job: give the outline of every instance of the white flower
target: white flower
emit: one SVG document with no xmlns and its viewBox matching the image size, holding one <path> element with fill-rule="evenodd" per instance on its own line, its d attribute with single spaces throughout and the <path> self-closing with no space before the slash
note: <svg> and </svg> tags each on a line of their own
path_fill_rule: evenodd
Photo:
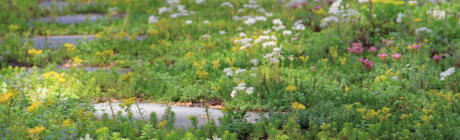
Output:
<svg viewBox="0 0 460 140">
<path fill-rule="evenodd" d="M 265 13 L 265 16 L 270 17 L 274 16 L 273 15 L 272 13 Z"/>
<path fill-rule="evenodd" d="M 441 81 L 445 80 L 445 78 L 451 75 L 455 72 L 455 67 L 450 67 L 452 68 L 449 68 L 445 71 L 440 73 L 441 78 L 440 79 Z"/>
<path fill-rule="evenodd" d="M 220 5 L 222 7 L 226 7 L 233 8 L 234 7 L 232 3 L 228 2 L 225 2 Z"/>
<path fill-rule="evenodd" d="M 178 5 L 179 4 L 179 0 L 167 0 L 167 3 L 170 5 Z"/>
<path fill-rule="evenodd" d="M 281 20 L 279 19 L 274 19 L 272 22 L 274 23 L 272 24 L 279 25 L 283 24 Z"/>
<path fill-rule="evenodd" d="M 246 93 L 250 95 L 251 94 L 253 93 L 254 89 L 254 87 L 250 87 L 246 89 Z"/>
<path fill-rule="evenodd" d="M 234 87 L 234 90 L 240 91 L 244 91 L 246 88 L 246 83 L 241 83 L 236 87 Z"/>
<path fill-rule="evenodd" d="M 396 22 L 398 23 L 402 23 L 402 18 L 406 17 L 405 16 L 405 14 L 399 13 L 397 14 L 397 18 Z"/>
<path fill-rule="evenodd" d="M 364 3 L 369 2 L 369 0 L 358 0 L 359 3 Z"/>
<path fill-rule="evenodd" d="M 444 19 L 446 15 L 446 11 L 440 10 L 438 9 L 440 8 L 437 8 L 427 11 L 427 14 L 430 15 L 439 20 Z"/>
<path fill-rule="evenodd" d="M 294 30 L 305 30 L 305 26 L 303 25 L 301 20 L 299 20 L 295 22 L 293 27 L 291 28 Z"/>
<path fill-rule="evenodd" d="M 175 13 L 173 14 L 171 14 L 170 17 L 172 18 L 176 18 L 180 15 Z"/>
<path fill-rule="evenodd" d="M 426 27 L 422 27 L 417 29 L 416 28 L 415 33 L 418 34 L 423 31 L 424 32 L 431 34 L 432 32 L 433 31 Z"/>
<path fill-rule="evenodd" d="M 225 35 L 226 33 L 227 32 L 222 30 L 220 31 L 219 32 L 220 35 Z"/>
<path fill-rule="evenodd" d="M 204 24 L 208 24 L 211 23 L 207 20 L 204 20 L 203 22 Z"/>
<path fill-rule="evenodd" d="M 200 4 L 204 2 L 206 0 L 195 0 L 195 1 L 196 4 Z"/>
<path fill-rule="evenodd" d="M 274 26 L 271 28 L 276 31 L 282 30 L 287 28 L 282 24 L 278 24 L 280 25 Z"/>
<path fill-rule="evenodd" d="M 408 1 L 408 4 L 413 5 L 411 4 L 415 4 L 419 3 L 415 0 L 411 0 L 413 1 Z"/>
<path fill-rule="evenodd" d="M 331 14 L 338 15 L 342 13 L 342 12 L 339 8 L 339 7 L 341 4 L 342 0 L 338 0 L 334 2 L 329 8 L 329 9 L 328 13 Z"/>
<path fill-rule="evenodd" d="M 148 19 L 148 23 L 150 24 L 157 23 L 159 21 L 159 17 L 157 17 L 152 15 L 152 17 L 151 15 Z"/>
<path fill-rule="evenodd" d="M 231 95 L 232 98 L 236 96 L 237 95 L 237 91 L 236 90 L 232 90 Z"/>
<path fill-rule="evenodd" d="M 192 21 L 190 20 L 185 21 L 186 24 L 192 24 Z"/>
<path fill-rule="evenodd" d="M 237 74 L 238 74 L 246 72 L 246 69 L 239 69 L 234 72 Z"/>
<path fill-rule="evenodd" d="M 265 42 L 262 44 L 263 48 L 266 48 L 272 46 L 276 46 L 277 45 L 276 42 L 272 41 L 268 41 L 270 42 Z"/>
<path fill-rule="evenodd" d="M 333 16 L 329 16 L 321 20 L 321 22 L 320 27 L 324 27 L 323 28 L 329 25 L 329 23 L 334 23 L 332 22 L 338 23 L 339 21 L 339 19 L 337 17 Z"/>
<path fill-rule="evenodd" d="M 250 62 L 255 66 L 259 65 L 258 64 L 258 60 L 256 59 L 251 59 L 252 60 Z"/>
<path fill-rule="evenodd" d="M 267 18 L 263 16 L 259 16 L 254 19 L 257 21 L 266 21 L 267 19 Z"/>
<path fill-rule="evenodd" d="M 256 19 L 252 18 L 250 18 L 246 20 L 245 19 L 244 23 L 250 26 L 251 25 L 255 23 L 256 21 Z"/>
<path fill-rule="evenodd" d="M 233 74 L 233 70 L 230 68 L 226 68 L 222 71 L 224 71 L 224 74 L 225 72 L 227 76 L 232 76 Z"/>
<path fill-rule="evenodd" d="M 211 35 L 207 34 L 204 35 L 200 38 L 204 39 L 208 39 L 211 38 Z"/>
<path fill-rule="evenodd" d="M 240 32 L 239 35 L 241 37 L 243 37 L 247 35 L 243 32 Z"/>
<path fill-rule="evenodd" d="M 251 73 L 250 76 L 255 77 L 258 75 L 255 73 Z"/>
<path fill-rule="evenodd" d="M 289 55 L 288 58 L 289 60 L 293 61 L 294 60 L 294 56 L 293 55 Z"/>
<path fill-rule="evenodd" d="M 263 30 L 263 34 L 268 34 L 273 30 L 269 29 L 264 31 Z"/>
<path fill-rule="evenodd" d="M 164 7 L 162 7 L 158 9 L 158 13 L 161 14 L 162 14 L 166 12 L 172 12 L 172 8 Z"/>
<path fill-rule="evenodd" d="M 292 33 L 292 31 L 288 30 L 284 30 L 283 33 L 283 35 L 291 35 Z"/>
<path fill-rule="evenodd" d="M 80 138 L 79 140 L 93 140 L 90 136 L 90 134 L 86 134 L 84 138 Z"/>
</svg>

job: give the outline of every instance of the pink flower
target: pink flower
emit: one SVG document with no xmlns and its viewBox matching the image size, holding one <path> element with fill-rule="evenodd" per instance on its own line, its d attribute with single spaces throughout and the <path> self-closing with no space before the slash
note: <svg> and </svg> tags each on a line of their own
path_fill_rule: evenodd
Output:
<svg viewBox="0 0 460 140">
<path fill-rule="evenodd" d="M 386 59 L 384 58 L 388 57 L 388 54 L 377 54 L 378 57 L 382 59 Z"/>
<path fill-rule="evenodd" d="M 377 48 L 373 46 L 369 48 L 368 51 L 372 53 L 373 53 L 377 51 Z"/>
<path fill-rule="evenodd" d="M 362 43 L 353 43 L 351 47 L 347 48 L 348 51 L 354 53 L 359 54 L 363 52 L 364 50 L 364 49 L 361 44 Z"/>
<path fill-rule="evenodd" d="M 310 2 L 306 1 L 304 2 L 302 2 L 302 6 L 304 7 Z"/>
<path fill-rule="evenodd" d="M 416 49 L 420 47 L 420 44 L 415 44 L 411 47 L 414 49 Z"/>
<path fill-rule="evenodd" d="M 296 9 L 298 7 L 298 3 L 293 3 L 292 6 L 293 9 Z"/>
<path fill-rule="evenodd" d="M 319 6 L 315 6 L 314 8 L 315 10 L 319 10 L 323 7 Z"/>
<path fill-rule="evenodd" d="M 364 58 L 360 58 L 360 62 L 364 65 L 365 68 L 369 70 L 374 64 L 373 62 L 369 60 Z"/>
<path fill-rule="evenodd" d="M 393 58 L 398 60 L 402 58 L 401 57 L 402 55 L 398 53 L 399 54 L 393 54 L 392 56 Z"/>
<path fill-rule="evenodd" d="M 442 61 L 443 55 L 434 55 L 433 58 L 436 62 L 439 62 L 441 59 Z"/>
</svg>

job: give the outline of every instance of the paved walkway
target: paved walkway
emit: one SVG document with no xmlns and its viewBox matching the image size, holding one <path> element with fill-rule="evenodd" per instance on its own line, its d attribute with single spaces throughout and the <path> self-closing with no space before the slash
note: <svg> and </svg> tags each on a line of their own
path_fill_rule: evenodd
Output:
<svg viewBox="0 0 460 140">
<path fill-rule="evenodd" d="M 188 116 L 196 116 L 199 120 L 199 127 L 207 123 L 205 108 L 199 107 L 191 107 L 175 106 L 171 106 L 173 113 L 174 111 L 176 116 L 175 119 L 175 128 L 187 128 L 191 127 L 191 122 L 188 118 Z M 134 118 L 148 120 L 149 116 L 151 112 L 155 112 L 159 121 L 164 114 L 164 113 L 168 105 L 161 104 L 143 103 L 139 103 L 139 107 L 142 112 L 142 116 L 135 104 L 131 109 L 133 113 Z M 104 113 L 108 113 L 111 118 L 113 117 L 108 103 L 99 103 L 94 106 L 96 110 L 96 117 L 101 118 Z M 210 114 L 210 118 L 214 120 L 218 125 L 218 118 L 223 117 L 224 114 L 219 110 L 213 109 L 209 109 Z M 260 117 L 257 113 L 247 112 L 247 118 L 248 122 L 255 123 Z M 121 110 L 123 117 L 128 114 L 122 110 L 119 106 L 120 103 L 112 103 L 112 106 L 115 113 Z M 268 113 L 263 115 L 268 116 Z"/>
</svg>

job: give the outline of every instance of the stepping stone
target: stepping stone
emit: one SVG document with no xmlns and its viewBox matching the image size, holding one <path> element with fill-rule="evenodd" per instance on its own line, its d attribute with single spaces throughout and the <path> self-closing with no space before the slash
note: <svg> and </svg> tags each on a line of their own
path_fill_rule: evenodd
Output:
<svg viewBox="0 0 460 140">
<path fill-rule="evenodd" d="M 95 38 L 95 36 L 91 35 L 74 35 L 70 36 L 57 36 L 39 37 L 34 37 L 30 40 L 34 43 L 34 48 L 40 49 L 47 48 L 54 48 L 61 47 L 66 43 L 71 43 L 77 45 L 81 42 L 85 42 L 94 40 Z"/>
<path fill-rule="evenodd" d="M 57 36 L 39 37 L 35 37 L 31 38 L 31 40 L 33 43 L 34 44 L 34 48 L 38 49 L 51 48 L 63 47 L 65 43 L 70 43 L 75 45 L 78 46 L 78 44 L 82 42 L 86 42 L 91 41 L 95 39 L 95 36 L 93 35 L 70 35 L 68 36 Z M 146 35 L 142 35 L 137 37 L 138 40 L 142 40 L 146 38 L 148 36 Z"/>
<path fill-rule="evenodd" d="M 51 17 L 44 17 L 34 20 L 32 20 L 32 22 L 36 22 L 36 21 L 40 22 L 49 23 L 56 23 L 67 24 L 71 24 L 82 23 L 87 21 L 89 22 L 93 22 L 99 20 L 105 20 L 105 14 L 96 14 L 92 13 L 94 14 L 83 14 L 69 15 L 56 17 L 53 21 L 53 18 Z"/>
<path fill-rule="evenodd" d="M 197 126 L 201 126 L 207 124 L 208 119 L 204 117 L 206 116 L 205 108 L 199 107 L 191 107 L 175 106 L 171 106 L 173 112 L 175 112 L 175 122 L 174 126 L 177 128 L 188 128 L 192 127 L 192 123 L 188 118 L 189 116 L 193 116 L 197 117 L 199 121 Z M 167 109 L 167 105 L 162 104 L 142 103 L 138 103 L 139 107 L 134 104 L 132 105 L 131 110 L 135 119 L 139 119 L 148 120 L 150 113 L 155 112 L 159 121 L 161 118 L 164 114 L 165 110 Z M 109 103 L 100 103 L 93 105 L 96 110 L 95 114 L 100 120 L 105 112 L 108 114 L 110 118 L 114 118 L 113 117 Z M 219 124 L 218 118 L 225 116 L 220 110 L 213 109 L 209 109 L 210 115 L 210 119 L 213 119 L 218 126 Z M 256 113 L 247 112 L 247 118 L 248 122 L 254 123 L 261 117 Z M 127 116 L 128 113 L 123 110 L 119 105 L 121 103 L 112 103 L 112 108 L 115 114 L 120 111 L 122 112 L 122 116 Z M 140 108 L 142 115 L 139 113 L 139 108 Z M 268 114 L 266 113 L 263 115 L 268 116 Z"/>
</svg>

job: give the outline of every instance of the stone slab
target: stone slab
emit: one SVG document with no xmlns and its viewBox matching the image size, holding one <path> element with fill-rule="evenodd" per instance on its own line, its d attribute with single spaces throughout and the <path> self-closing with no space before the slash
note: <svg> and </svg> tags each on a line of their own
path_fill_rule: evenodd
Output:
<svg viewBox="0 0 460 140">
<path fill-rule="evenodd" d="M 198 126 L 206 125 L 208 121 L 205 117 L 206 115 L 205 108 L 199 107 L 191 107 L 175 106 L 171 106 L 174 113 L 175 111 L 175 122 L 174 126 L 177 128 L 189 128 L 192 126 L 191 121 L 187 118 L 190 116 L 196 116 L 199 120 Z M 131 107 L 131 111 L 135 119 L 141 119 L 148 120 L 149 116 L 151 112 L 155 112 L 159 121 L 164 114 L 166 109 L 167 109 L 167 105 L 161 104 L 143 103 L 139 103 L 139 109 L 135 104 Z M 94 105 L 96 111 L 95 115 L 100 119 L 104 113 L 108 113 L 110 118 L 113 118 L 112 112 L 110 108 L 109 103 L 99 103 Z M 210 115 L 210 119 L 214 120 L 218 126 L 219 123 L 217 120 L 225 115 L 219 110 L 213 109 L 209 109 Z M 257 113 L 247 112 L 247 118 L 248 122 L 255 123 L 260 117 Z M 127 116 L 127 112 L 123 111 L 119 106 L 120 103 L 112 103 L 112 107 L 115 114 L 119 111 L 121 111 L 123 116 Z M 268 113 L 263 115 L 268 116 Z M 138 111 L 141 110 L 142 114 Z"/>
<path fill-rule="evenodd" d="M 39 37 L 34 37 L 30 40 L 33 42 L 34 46 L 34 48 L 40 49 L 47 48 L 55 48 L 63 46 L 66 43 L 71 43 L 77 45 L 82 42 L 91 41 L 95 39 L 95 36 L 91 35 L 76 35 L 72 36 L 57 36 Z"/>
<path fill-rule="evenodd" d="M 31 21 L 33 22 L 37 22 L 52 23 L 69 24 L 67 25 L 81 23 L 88 21 L 89 22 L 93 22 L 99 20 L 105 20 L 105 14 L 98 14 L 92 13 L 90 14 L 79 14 L 73 15 L 59 16 L 54 19 L 51 17 L 44 17 L 34 20 Z"/>
</svg>

